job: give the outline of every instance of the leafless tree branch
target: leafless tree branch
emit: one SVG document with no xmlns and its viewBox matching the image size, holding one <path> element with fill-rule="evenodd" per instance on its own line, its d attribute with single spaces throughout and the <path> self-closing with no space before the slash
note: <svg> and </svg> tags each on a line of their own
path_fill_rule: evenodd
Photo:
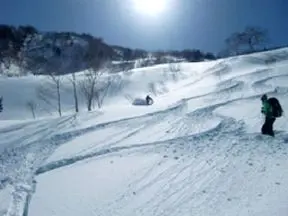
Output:
<svg viewBox="0 0 288 216">
<path fill-rule="evenodd" d="M 26 105 L 27 107 L 31 112 L 34 119 L 36 118 L 36 113 L 37 103 L 36 105 L 35 101 L 31 100 L 29 100 Z"/>
</svg>

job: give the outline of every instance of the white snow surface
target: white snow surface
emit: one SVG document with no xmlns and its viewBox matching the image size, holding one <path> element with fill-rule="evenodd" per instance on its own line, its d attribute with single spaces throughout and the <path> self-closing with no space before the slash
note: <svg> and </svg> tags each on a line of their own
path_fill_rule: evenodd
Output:
<svg viewBox="0 0 288 216">
<path fill-rule="evenodd" d="M 288 214 L 288 172 L 285 171 L 288 165 L 288 123 L 285 115 L 277 120 L 274 126 L 276 133 L 274 138 L 259 134 L 264 120 L 260 112 L 261 106 L 260 96 L 264 93 L 278 98 L 285 112 L 288 106 L 288 49 L 277 50 L 200 63 L 181 63 L 179 72 L 169 71 L 169 65 L 162 65 L 134 70 L 130 72 L 107 75 L 102 80 L 112 80 L 112 84 L 102 108 L 89 113 L 85 111 L 85 103 L 81 100 L 81 112 L 73 115 L 73 103 L 72 86 L 67 77 L 63 77 L 63 117 L 57 117 L 54 109 L 48 114 L 45 106 L 39 102 L 39 107 L 36 111 L 37 117 L 34 121 L 25 105 L 27 101 L 35 99 L 37 86 L 47 79 L 43 76 L 33 76 L 8 78 L 0 77 L 0 92 L 3 96 L 4 109 L 0 116 L 0 216 L 74 216 L 78 215 L 93 216 L 172 216 L 283 216 Z M 154 104 L 150 106 L 134 106 L 132 103 L 135 98 L 144 98 L 148 93 L 154 98 Z M 83 79 L 83 73 L 78 73 L 77 80 Z"/>
</svg>

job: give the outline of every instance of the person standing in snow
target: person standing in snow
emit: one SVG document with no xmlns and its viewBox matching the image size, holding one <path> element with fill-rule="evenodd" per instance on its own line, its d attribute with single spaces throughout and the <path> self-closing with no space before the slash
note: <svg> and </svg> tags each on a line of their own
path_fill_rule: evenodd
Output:
<svg viewBox="0 0 288 216">
<path fill-rule="evenodd" d="M 148 95 L 146 97 L 146 104 L 148 105 L 152 105 L 154 102 L 152 98 Z"/>
<path fill-rule="evenodd" d="M 276 98 L 268 98 L 266 94 L 264 94 L 261 98 L 262 103 L 261 114 L 262 112 L 265 116 L 265 121 L 261 129 L 262 134 L 264 134 L 269 135 L 274 137 L 273 125 L 276 119 L 277 118 L 282 116 L 283 111 L 281 106 L 279 102 Z"/>
</svg>

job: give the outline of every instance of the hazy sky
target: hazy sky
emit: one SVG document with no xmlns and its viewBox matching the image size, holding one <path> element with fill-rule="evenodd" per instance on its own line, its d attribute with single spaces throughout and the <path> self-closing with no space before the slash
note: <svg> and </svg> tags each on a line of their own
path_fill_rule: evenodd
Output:
<svg viewBox="0 0 288 216">
<path fill-rule="evenodd" d="M 81 33 L 90 33 L 96 36 L 101 37 L 109 44 L 126 46 L 134 48 L 142 48 L 150 50 L 165 49 L 173 49 L 196 48 L 206 51 L 219 52 L 224 46 L 224 40 L 231 32 L 243 30 L 246 25 L 255 25 L 263 27 L 269 30 L 272 45 L 279 45 L 288 44 L 288 0 L 168 0 L 167 10 L 156 17 L 152 17 L 137 13 L 132 6 L 131 0 L 0 0 L 0 24 L 11 24 L 15 25 L 24 24 L 30 24 L 43 31 L 75 31 Z"/>
</svg>

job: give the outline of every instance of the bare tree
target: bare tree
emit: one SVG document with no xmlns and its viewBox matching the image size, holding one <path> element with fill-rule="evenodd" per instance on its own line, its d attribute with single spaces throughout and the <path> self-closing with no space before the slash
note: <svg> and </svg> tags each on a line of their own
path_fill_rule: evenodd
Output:
<svg viewBox="0 0 288 216">
<path fill-rule="evenodd" d="M 225 41 L 227 48 L 228 52 L 233 55 L 233 54 L 238 55 L 239 53 L 239 49 L 242 44 L 243 44 L 242 40 L 243 42 L 243 37 L 244 37 L 243 33 L 235 32 L 237 33 L 234 33 L 225 40 Z"/>
<path fill-rule="evenodd" d="M 73 94 L 74 104 L 75 112 L 78 113 L 79 111 L 78 93 L 77 89 L 77 85 L 76 72 L 74 71 L 73 70 L 71 74 L 71 78 L 69 78 L 69 80 L 72 84 L 73 90 Z M 78 49 L 79 56 L 76 57 L 80 58 L 82 52 L 79 50 Z M 75 61 L 76 63 L 80 61 Z M 73 64 L 72 62 L 71 64 Z"/>
<path fill-rule="evenodd" d="M 56 76 L 52 74 L 50 74 L 51 79 L 54 83 L 56 87 L 57 97 L 57 105 L 59 116 L 62 116 L 61 99 L 60 88 L 61 80 L 61 76 L 59 75 L 60 76 Z"/>
<path fill-rule="evenodd" d="M 99 107 L 101 107 L 105 96 L 103 98 L 103 92 L 105 93 L 104 95 L 106 95 L 105 90 L 111 85 L 104 85 L 103 87 L 103 81 L 100 80 L 105 71 L 105 64 L 106 64 L 109 57 L 107 56 L 105 51 L 103 51 L 103 48 L 99 40 L 100 39 L 90 38 L 89 43 L 86 55 L 85 54 L 85 59 L 88 65 L 88 68 L 84 74 L 85 75 L 84 79 L 80 83 L 80 87 L 83 94 L 86 100 L 87 106 L 88 111 L 91 111 L 94 103 L 94 100 L 97 100 L 98 106 Z"/>
<path fill-rule="evenodd" d="M 79 111 L 78 95 L 77 86 L 76 73 L 75 69 L 79 67 L 78 65 L 84 55 L 84 52 L 81 46 L 80 46 L 76 43 L 75 43 L 74 39 L 71 34 L 67 33 L 65 36 L 66 38 L 66 42 L 65 40 L 63 45 L 62 43 L 62 47 L 65 47 L 66 51 L 66 56 L 67 54 L 69 58 L 72 59 L 72 56 L 69 54 L 73 54 L 73 59 L 75 60 L 70 63 L 70 64 L 74 70 L 73 70 L 71 74 L 71 78 L 69 79 L 72 84 L 73 88 L 73 95 L 75 112 L 78 113 Z"/>
<path fill-rule="evenodd" d="M 90 110 L 91 112 L 94 101 L 95 100 L 96 100 L 98 105 L 98 108 L 101 108 L 105 96 L 105 90 L 107 90 L 110 85 L 110 83 L 103 85 L 100 81 L 100 79 L 104 72 L 104 70 L 98 69 L 98 70 L 90 68 L 85 72 L 85 76 L 84 80 L 80 82 L 80 87 L 83 94 L 85 98 L 87 104 L 87 108 L 89 112 Z"/>
<path fill-rule="evenodd" d="M 34 119 L 36 118 L 36 116 L 35 111 L 36 113 L 37 103 L 36 105 L 35 101 L 31 100 L 29 100 L 26 105 L 27 107 L 31 112 Z"/>
<path fill-rule="evenodd" d="M 56 75 L 52 73 L 51 73 L 47 76 L 48 78 L 47 82 L 39 86 L 37 90 L 37 97 L 48 105 L 53 106 L 51 107 L 56 108 L 60 117 L 62 116 L 61 96 L 61 90 L 62 76 L 60 75 Z M 55 106 L 53 101 L 55 101 L 56 99 L 56 106 Z"/>
<path fill-rule="evenodd" d="M 108 81 L 104 82 L 103 82 L 98 86 L 95 96 L 95 98 L 97 102 L 98 108 L 101 108 L 103 106 L 104 100 L 108 93 L 110 87 L 112 83 L 112 82 L 109 78 Z"/>
<path fill-rule="evenodd" d="M 244 31 L 234 33 L 228 37 L 225 41 L 226 45 L 231 54 L 235 53 L 236 55 L 239 54 L 239 51 L 242 46 L 242 48 L 246 48 L 248 47 L 250 52 L 251 52 L 255 51 L 255 47 L 259 45 L 264 44 L 268 39 L 268 35 L 267 31 L 259 27 L 255 27 L 251 26 L 250 27 L 246 27 Z"/>
<path fill-rule="evenodd" d="M 75 107 L 75 111 L 76 113 L 79 112 L 79 108 L 78 97 L 77 90 L 76 77 L 75 73 L 72 73 L 72 80 L 73 88 L 73 92 Z"/>
<path fill-rule="evenodd" d="M 264 43 L 268 40 L 268 35 L 267 31 L 259 27 L 249 26 L 251 27 L 246 27 L 244 34 L 246 35 L 246 39 L 245 43 L 247 43 L 251 51 L 253 51 L 255 50 L 255 46 L 260 45 Z"/>
<path fill-rule="evenodd" d="M 52 40 L 52 47 L 53 53 L 54 55 L 43 63 L 43 68 L 45 68 L 48 80 L 46 91 L 46 92 L 40 90 L 38 93 L 38 97 L 43 100 L 45 101 L 53 104 L 53 102 L 49 101 L 49 98 L 52 99 L 56 100 L 56 105 L 58 113 L 61 118 L 62 114 L 61 95 L 61 90 L 62 80 L 63 76 L 60 74 L 64 66 L 63 59 L 63 51 L 57 44 L 57 40 L 56 35 Z M 46 99 L 45 96 L 50 96 Z M 42 85 L 42 89 L 44 88 Z"/>
<path fill-rule="evenodd" d="M 94 96 L 95 92 L 94 94 L 96 83 L 96 81 L 98 77 L 98 73 L 90 69 L 86 72 L 85 73 L 85 79 L 79 83 L 80 85 L 81 90 L 85 98 L 87 105 L 88 112 L 92 110 L 92 104 Z"/>
</svg>

